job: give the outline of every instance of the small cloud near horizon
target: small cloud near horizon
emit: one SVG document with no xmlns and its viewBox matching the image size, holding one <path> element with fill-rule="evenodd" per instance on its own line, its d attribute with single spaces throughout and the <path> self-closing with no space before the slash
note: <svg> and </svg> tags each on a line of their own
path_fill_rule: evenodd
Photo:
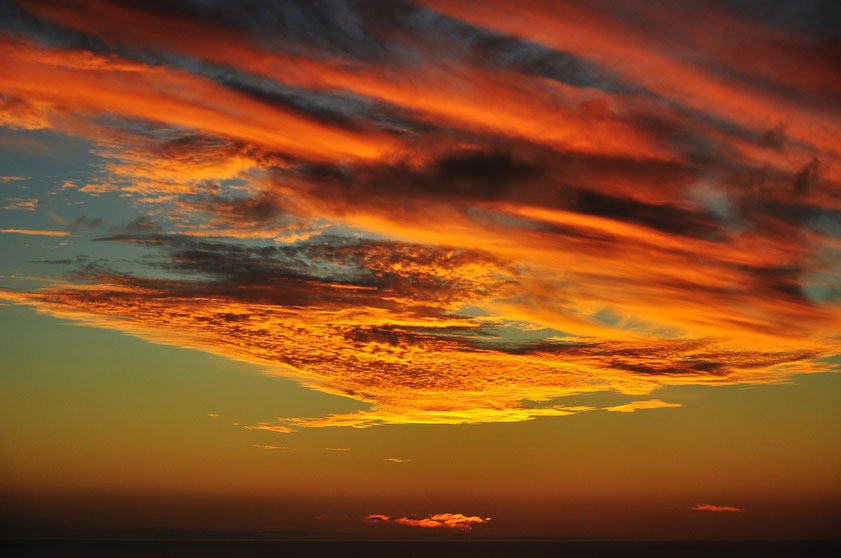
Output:
<svg viewBox="0 0 841 558">
<path fill-rule="evenodd" d="M 695 504 L 697 505 L 688 508 L 689 510 L 696 511 L 723 512 L 742 512 L 745 511 L 741 508 L 731 506 L 725 506 L 706 504 Z"/>
<path fill-rule="evenodd" d="M 412 527 L 431 528 L 445 528 L 461 530 L 471 530 L 473 524 L 485 524 L 493 519 L 490 517 L 468 516 L 458 513 L 442 513 L 440 514 L 435 514 L 425 518 L 418 518 L 409 516 L 396 518 L 380 514 L 372 514 L 366 517 L 366 521 L 371 522 L 390 522 Z"/>
</svg>

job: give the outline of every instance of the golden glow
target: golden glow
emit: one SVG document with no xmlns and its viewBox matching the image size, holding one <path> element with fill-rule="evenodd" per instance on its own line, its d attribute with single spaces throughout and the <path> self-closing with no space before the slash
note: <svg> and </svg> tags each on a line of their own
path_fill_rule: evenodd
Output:
<svg viewBox="0 0 841 558">
<path fill-rule="evenodd" d="M 566 82 L 535 71 L 483 61 L 477 53 L 442 59 L 443 46 L 423 37 L 397 36 L 391 46 L 417 53 L 414 64 L 390 64 L 373 56 L 356 58 L 284 41 L 263 44 L 220 23 L 185 21 L 181 16 L 94 0 L 24 3 L 34 14 L 125 49 L 126 55 L 51 46 L 13 37 L 0 38 L 2 123 L 18 129 L 51 129 L 88 138 L 101 165 L 91 180 L 65 182 L 62 188 L 94 197 L 117 193 L 148 213 L 147 228 L 104 237 L 157 250 L 156 269 L 190 278 L 166 279 L 96 270 L 71 283 L 1 296 L 46 313 L 262 365 L 320 391 L 364 401 L 372 408 L 320 417 L 285 417 L 243 427 L 285 433 L 308 427 L 515 422 L 594 410 L 593 406 L 561 405 L 557 398 L 600 391 L 643 396 L 664 385 L 780 384 L 794 374 L 827 371 L 841 341 L 841 307 L 836 296 L 813 295 L 838 279 L 839 241 L 825 222 L 840 212 L 838 113 L 734 75 L 740 72 L 822 95 L 839 93 L 829 64 L 815 59 L 804 65 L 804 82 L 718 44 L 718 36 L 671 11 L 639 8 L 649 20 L 679 27 L 690 45 L 678 50 L 611 12 L 568 2 L 423 2 L 435 11 L 524 40 L 601 67 L 611 84 Z M 808 57 L 807 46 L 795 37 L 745 23 L 755 49 L 795 66 Z M 160 49 L 179 63 L 132 61 L 132 49 Z M 618 412 L 681 406 L 650 398 L 606 409 Z M 66 236 L 68 232 L 8 228 L 7 233 Z M 726 26 L 743 24 L 722 10 L 707 16 Z M 152 229 L 151 216 L 169 220 L 168 228 Z M 330 243 L 333 234 L 350 240 L 338 247 Z M 272 247 L 232 242 L 276 241 Z M 709 68 L 686 54 L 706 55 Z"/>
</svg>

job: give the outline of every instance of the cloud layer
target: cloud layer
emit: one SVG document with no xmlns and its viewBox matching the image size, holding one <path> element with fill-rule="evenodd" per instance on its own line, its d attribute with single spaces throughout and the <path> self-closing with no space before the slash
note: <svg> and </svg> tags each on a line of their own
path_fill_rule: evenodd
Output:
<svg viewBox="0 0 841 558">
<path fill-rule="evenodd" d="M 641 5 L 621 2 L 435 2 L 334 3 L 329 10 L 304 2 L 230 4 L 183 0 L 171 6 L 87 0 L 58 3 L 27 0 L 3 6 L 0 46 L 7 67 L 0 77 L 0 125 L 18 130 L 48 129 L 89 139 L 100 163 L 94 173 L 67 186 L 80 195 L 126 199 L 144 214 L 100 238 L 96 246 L 136 246 L 147 251 L 128 271 L 105 259 L 78 260 L 61 283 L 40 291 L 2 293 L 3 297 L 56 315 L 265 365 L 316 389 L 369 402 L 370 410 L 315 418 L 286 417 L 248 427 L 287 432 L 304 427 L 514 421 L 590 410 L 557 402 L 558 397 L 602 390 L 642 396 L 664 385 L 782 382 L 793 374 L 829 370 L 822 358 L 836 354 L 841 330 L 839 279 L 841 240 L 841 131 L 837 56 L 839 38 L 819 24 L 827 15 L 806 10 L 795 25 L 737 3 Z M 680 406 L 655 399 L 608 408 L 618 411 Z M 80 235 L 82 230 L 47 231 L 32 227 L 2 230 L 22 234 Z M 10 197 L 11 209 L 30 209 Z"/>
</svg>

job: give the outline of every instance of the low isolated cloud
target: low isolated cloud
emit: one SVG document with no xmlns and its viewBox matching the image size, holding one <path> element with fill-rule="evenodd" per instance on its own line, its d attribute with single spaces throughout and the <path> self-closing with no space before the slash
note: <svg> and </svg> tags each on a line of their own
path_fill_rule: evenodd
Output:
<svg viewBox="0 0 841 558">
<path fill-rule="evenodd" d="M 635 401 L 627 404 L 604 408 L 604 410 L 616 412 L 629 413 L 639 410 L 676 407 L 681 407 L 683 404 L 675 403 L 670 403 L 657 399 L 651 399 L 653 400 Z"/>
<path fill-rule="evenodd" d="M 29 198 L 25 198 L 11 197 L 6 200 L 6 205 L 3 206 L 3 209 L 10 210 L 18 210 L 31 211 L 35 210 L 38 206 L 39 201 L 37 199 Z"/>
<path fill-rule="evenodd" d="M 44 230 L 22 229 L 0 229 L 0 233 L 17 234 L 27 235 L 42 236 L 70 236 L 70 233 L 65 231 Z"/>
<path fill-rule="evenodd" d="M 470 530 L 474 524 L 485 524 L 493 519 L 489 517 L 484 518 L 477 516 L 468 516 L 458 513 L 443 513 L 434 515 L 424 518 L 406 517 L 394 518 L 384 515 L 378 514 L 374 514 L 367 516 L 366 521 L 371 522 L 391 522 L 413 527 L 432 528 L 444 528 L 462 530 Z"/>
<path fill-rule="evenodd" d="M 725 506 L 706 504 L 695 504 L 697 505 L 688 508 L 689 510 L 698 511 L 721 512 L 740 512 L 745 511 L 741 508 L 730 506 Z"/>
</svg>

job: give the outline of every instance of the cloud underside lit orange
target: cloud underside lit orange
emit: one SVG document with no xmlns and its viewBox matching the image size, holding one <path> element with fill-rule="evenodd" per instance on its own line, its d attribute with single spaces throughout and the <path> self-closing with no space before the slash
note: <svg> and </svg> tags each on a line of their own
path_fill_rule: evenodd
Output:
<svg viewBox="0 0 841 558">
<path fill-rule="evenodd" d="M 697 504 L 694 506 L 689 508 L 690 510 L 697 511 L 722 512 L 741 512 L 745 510 L 737 507 L 732 506 L 728 506 L 705 504 Z"/>
<path fill-rule="evenodd" d="M 492 520 L 490 517 L 484 518 L 477 516 L 468 516 L 458 513 L 443 513 L 432 515 L 426 518 L 403 517 L 395 518 L 379 514 L 372 514 L 367 517 L 365 521 L 374 522 L 391 522 L 410 527 L 431 528 L 443 528 L 461 530 L 471 530 L 473 525 L 478 525 L 486 523 Z"/>
<path fill-rule="evenodd" d="M 352 397 L 373 404 L 370 410 L 318 418 L 282 420 L 248 427 L 287 432 L 302 427 L 427 423 L 515 422 L 542 416 L 561 416 L 591 408 L 561 405 L 551 401 L 567 395 L 612 390 L 627 394 L 645 394 L 665 385 L 723 385 L 741 382 L 774 383 L 786 380 L 790 374 L 828 369 L 814 359 L 831 351 L 817 340 L 768 340 L 748 334 L 739 339 L 673 335 L 663 339 L 650 324 L 638 330 L 618 329 L 618 338 L 587 336 L 550 337 L 541 341 L 524 343 L 506 339 L 507 332 L 532 329 L 535 324 L 505 315 L 459 315 L 459 307 L 501 304 L 502 297 L 522 296 L 518 279 L 523 269 L 506 277 L 502 265 L 476 254 L 385 243 L 382 247 L 341 244 L 337 247 L 314 246 L 327 258 L 352 258 L 355 252 L 368 259 L 361 266 L 381 278 L 378 286 L 343 284 L 282 276 L 286 271 L 241 285 L 232 293 L 230 284 L 174 282 L 124 276 L 98 276 L 96 285 L 55 287 L 36 293 L 2 293 L 5 297 L 57 316 L 99 326 L 119 329 L 154 341 L 196 348 L 263 365 L 321 391 Z M 654 401 L 640 401 L 609 409 L 622 411 L 680 405 Z M 176 251 L 174 259 L 211 257 L 191 250 L 192 256 Z M 393 261 L 372 255 L 385 249 Z M 262 260 L 263 274 L 272 263 Z M 586 324 L 586 316 L 575 318 Z"/>
<path fill-rule="evenodd" d="M 633 401 L 627 404 L 609 407 L 604 410 L 627 413 L 641 410 L 667 408 L 681 407 L 681 404 L 664 402 L 664 401 L 657 399 L 652 400 L 638 401 Z"/>
<path fill-rule="evenodd" d="M 558 402 L 564 396 L 604 391 L 643 396 L 663 386 L 784 383 L 794 374 L 832 370 L 822 359 L 838 353 L 841 319 L 838 294 L 841 208 L 838 84 L 830 62 L 814 56 L 808 39 L 748 21 L 722 8 L 705 13 L 711 24 L 743 29 L 755 52 L 802 72 L 802 80 L 725 47 L 703 26 L 689 28 L 678 12 L 637 7 L 640 21 L 663 21 L 681 31 L 686 44 L 674 49 L 671 39 L 607 9 L 564 2 L 421 2 L 405 18 L 455 27 L 474 40 L 459 52 L 431 33 L 384 32 L 395 57 L 414 53 L 403 65 L 369 53 L 337 53 L 322 45 L 258 40 L 220 18 L 187 19 L 177 14 L 95 0 L 21 3 L 30 14 L 97 40 L 97 52 L 1 35 L 0 124 L 20 130 L 52 129 L 90 139 L 102 164 L 89 180 L 65 186 L 82 196 L 121 195 L 154 216 L 101 240 L 146 247 L 149 274 L 86 264 L 63 284 L 32 292 L 0 291 L 0 296 L 53 315 L 258 364 L 317 390 L 368 402 L 370 410 L 311 418 L 288 417 L 247 427 L 286 432 L 308 427 L 513 422 L 592 409 Z M 524 52 L 564 61 L 578 73 L 566 81 L 515 55 Z M 618 412 L 681 406 L 652 399 L 606 408 Z M 6 233 L 71 235 L 60 231 L 4 229 Z M 239 180 L 236 196 L 222 184 Z"/>
<path fill-rule="evenodd" d="M 57 236 L 59 237 L 71 235 L 66 231 L 40 230 L 24 229 L 0 229 L 0 233 L 17 234 L 27 235 L 42 236 Z"/>
</svg>

